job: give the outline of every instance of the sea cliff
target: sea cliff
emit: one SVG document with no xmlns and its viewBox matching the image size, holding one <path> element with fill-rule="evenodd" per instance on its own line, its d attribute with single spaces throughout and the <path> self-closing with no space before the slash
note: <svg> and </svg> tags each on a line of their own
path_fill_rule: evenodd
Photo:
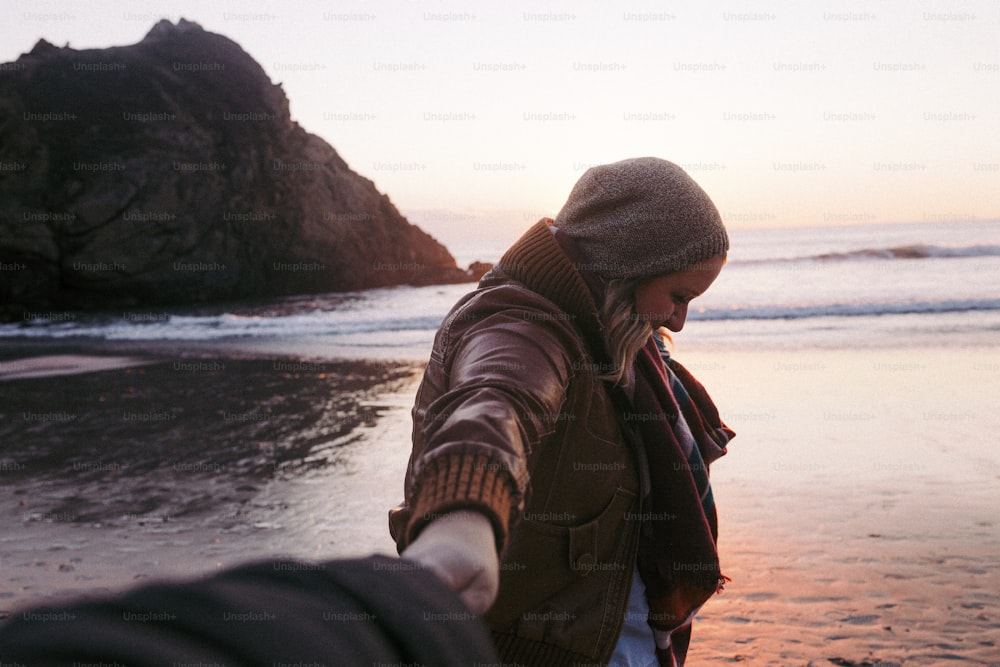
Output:
<svg viewBox="0 0 1000 667">
<path fill-rule="evenodd" d="M 328 143 L 291 119 L 287 95 L 237 43 L 182 19 L 177 24 L 160 20 L 139 44 L 90 51 L 56 47 L 43 40 L 16 61 L 0 67 L 0 295 L 8 319 L 23 309 L 58 308 L 86 309 L 158 304 L 188 304 L 289 294 L 343 291 L 402 284 L 432 284 L 471 280 L 474 276 L 459 268 L 444 246 L 405 219 L 371 181 L 354 172 Z"/>
</svg>

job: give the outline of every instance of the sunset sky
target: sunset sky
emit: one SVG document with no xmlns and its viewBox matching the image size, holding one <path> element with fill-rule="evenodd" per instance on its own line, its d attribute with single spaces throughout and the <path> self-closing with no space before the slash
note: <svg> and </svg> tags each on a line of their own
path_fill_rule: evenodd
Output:
<svg viewBox="0 0 1000 667">
<path fill-rule="evenodd" d="M 0 61 L 11 62 L 41 39 L 87 49 L 138 42 L 157 20 L 186 18 L 238 42 L 289 95 L 293 119 L 331 143 L 354 170 L 373 180 L 410 219 L 448 237 L 479 224 L 479 232 L 505 236 L 558 209 L 586 166 L 638 155 L 657 155 L 684 165 L 711 195 L 731 227 L 1000 219 L 1000 4 L 994 0 L 848 2 L 514 2 L 292 1 L 283 3 L 156 0 L 147 2 L 7 0 L 0 9 Z"/>
</svg>

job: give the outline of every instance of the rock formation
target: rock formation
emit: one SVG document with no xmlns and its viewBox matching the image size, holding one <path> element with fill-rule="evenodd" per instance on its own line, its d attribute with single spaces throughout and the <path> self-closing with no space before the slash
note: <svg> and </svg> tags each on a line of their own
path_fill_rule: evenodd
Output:
<svg viewBox="0 0 1000 667">
<path fill-rule="evenodd" d="M 9 315 L 23 308 L 96 308 L 159 304 L 184 304 L 287 294 L 350 290 L 399 284 L 429 284 L 470 280 L 443 246 L 406 220 L 372 182 L 353 172 L 331 146 L 290 119 L 287 96 L 237 43 L 182 19 L 177 25 L 161 20 L 139 44 L 98 50 L 61 49 L 41 40 L 30 53 L 0 67 L 0 295 Z"/>
</svg>

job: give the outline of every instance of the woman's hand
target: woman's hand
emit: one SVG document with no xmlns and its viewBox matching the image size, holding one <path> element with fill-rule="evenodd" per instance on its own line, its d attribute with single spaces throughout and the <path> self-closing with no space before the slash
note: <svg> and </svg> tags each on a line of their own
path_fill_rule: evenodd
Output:
<svg viewBox="0 0 1000 667">
<path fill-rule="evenodd" d="M 499 561 L 496 550 L 495 536 L 490 520 L 482 513 L 470 510 L 458 510 L 446 514 L 425 526 L 414 541 L 401 553 L 402 557 L 416 562 L 432 571 L 455 591 L 472 612 L 481 615 L 489 609 L 496 599 L 499 583 Z"/>
</svg>

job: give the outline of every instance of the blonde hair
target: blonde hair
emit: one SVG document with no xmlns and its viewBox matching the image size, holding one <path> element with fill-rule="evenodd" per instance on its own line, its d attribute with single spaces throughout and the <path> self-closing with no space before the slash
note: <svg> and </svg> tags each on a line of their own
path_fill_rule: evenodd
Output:
<svg viewBox="0 0 1000 667">
<path fill-rule="evenodd" d="M 614 279 L 608 282 L 602 304 L 599 313 L 611 355 L 612 368 L 599 376 L 600 379 L 612 381 L 617 385 L 625 382 L 639 352 L 654 333 L 654 329 L 648 320 L 638 316 L 635 307 L 635 291 L 643 279 Z M 661 327 L 656 333 L 670 340 Z"/>
<path fill-rule="evenodd" d="M 635 291 L 647 278 L 626 278 L 607 281 L 604 299 L 599 310 L 599 316 L 611 356 L 612 368 L 597 377 L 603 380 L 610 380 L 617 384 L 623 384 L 628 378 L 628 374 L 639 352 L 653 334 L 657 336 L 671 349 L 673 342 L 668 330 L 663 325 L 654 329 L 650 321 L 636 313 Z M 690 271 L 717 270 L 711 267 L 720 260 L 724 266 L 728 260 L 725 252 L 711 257 L 689 267 L 683 270 Z"/>
</svg>

